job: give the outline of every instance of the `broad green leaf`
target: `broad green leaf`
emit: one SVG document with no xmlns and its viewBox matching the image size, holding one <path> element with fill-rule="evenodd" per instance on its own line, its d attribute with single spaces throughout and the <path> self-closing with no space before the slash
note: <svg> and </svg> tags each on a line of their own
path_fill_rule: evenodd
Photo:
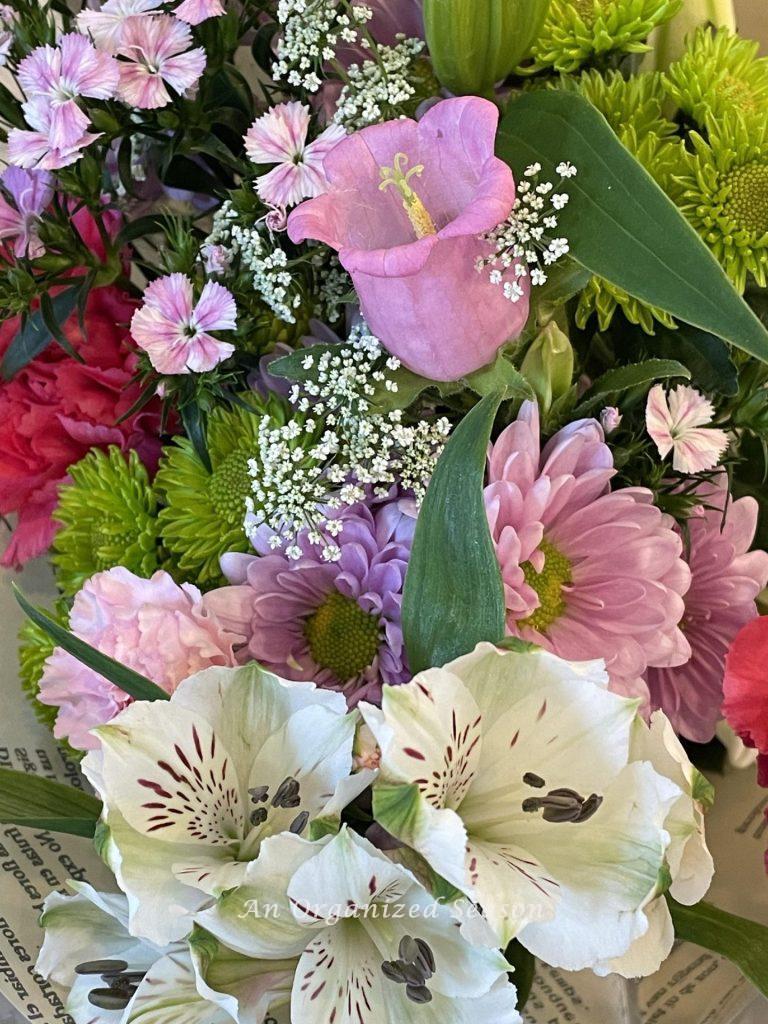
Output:
<svg viewBox="0 0 768 1024">
<path fill-rule="evenodd" d="M 517 1010 L 522 1011 L 529 997 L 535 976 L 536 963 L 535 958 L 517 939 L 513 939 L 505 951 L 505 957 L 513 968 L 512 981 L 517 990 Z"/>
<path fill-rule="evenodd" d="M 639 363 L 618 367 L 608 371 L 596 380 L 585 395 L 576 412 L 577 418 L 585 415 L 609 395 L 654 382 L 662 379 L 679 378 L 690 380 L 691 374 L 687 368 L 675 360 L 653 359 Z"/>
<path fill-rule="evenodd" d="M 196 453 L 209 473 L 213 471 L 207 444 L 205 420 L 204 415 L 198 403 L 194 401 L 190 401 L 181 406 L 180 413 L 185 432 L 191 441 Z"/>
<path fill-rule="evenodd" d="M 102 809 L 102 803 L 93 796 L 73 787 L 38 776 L 3 767 L 0 771 L 0 823 L 31 827 L 87 837 L 93 837 Z"/>
<path fill-rule="evenodd" d="M 16 585 L 12 583 L 15 597 L 21 607 L 29 618 L 37 625 L 59 646 L 85 665 L 103 676 L 126 693 L 138 700 L 170 699 L 168 693 L 144 676 L 123 665 L 111 657 L 100 652 L 59 624 L 29 602 Z"/>
<path fill-rule="evenodd" d="M 54 335 L 45 322 L 46 318 L 41 308 L 32 313 L 14 338 L 5 354 L 0 367 L 0 372 L 5 380 L 9 380 L 20 370 L 43 351 L 53 339 Z M 65 324 L 76 308 L 80 289 L 76 286 L 59 292 L 51 301 L 46 311 L 47 318 L 53 317 L 59 326 Z"/>
<path fill-rule="evenodd" d="M 437 464 L 418 518 L 404 590 L 402 616 L 404 637 L 410 667 L 413 674 L 429 667 L 439 666 L 471 650 L 481 641 L 499 641 L 504 635 L 505 607 L 502 580 L 487 521 L 483 499 L 483 488 L 487 446 L 502 394 L 498 392 L 482 399 L 460 422 L 449 439 Z"/>
<path fill-rule="evenodd" d="M 764 995 L 768 995 L 768 927 L 747 919 L 725 912 L 706 902 L 701 902 L 692 907 L 681 905 L 668 896 L 668 903 L 677 937 L 695 944 L 725 957 L 733 962 L 741 971 Z"/>
<path fill-rule="evenodd" d="M 712 392 L 729 397 L 735 396 L 739 389 L 737 369 L 731 358 L 728 346 L 719 337 L 688 325 L 681 325 L 677 330 L 659 328 L 654 336 L 643 339 L 643 343 L 654 356 L 679 359 L 691 372 L 691 376 L 697 387 L 706 392 Z"/>
<path fill-rule="evenodd" d="M 617 138 L 602 115 L 581 96 L 566 91 L 541 91 L 531 92 L 511 102 L 498 132 L 497 151 L 519 177 L 528 164 L 540 162 L 543 179 L 557 181 L 556 165 L 569 160 L 579 171 L 564 187 L 571 199 L 559 215 L 558 233 L 568 238 L 571 256 L 589 270 L 627 291 L 630 295 L 662 309 L 682 321 L 714 334 L 768 362 L 768 332 L 730 283 L 721 266 L 677 208 Z"/>
</svg>

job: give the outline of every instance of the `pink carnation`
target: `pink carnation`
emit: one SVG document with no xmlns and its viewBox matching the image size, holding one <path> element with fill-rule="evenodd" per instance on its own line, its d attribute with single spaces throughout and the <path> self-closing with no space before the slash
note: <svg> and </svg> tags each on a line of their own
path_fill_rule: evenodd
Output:
<svg viewBox="0 0 768 1024">
<path fill-rule="evenodd" d="M 729 499 L 724 473 L 714 489 L 709 483 L 698 491 L 711 507 L 701 507 L 701 514 L 689 519 L 686 557 L 692 574 L 691 586 L 685 596 L 685 613 L 681 626 L 692 650 L 691 659 L 676 667 L 654 668 L 648 672 L 647 679 L 653 707 L 662 708 L 678 732 L 696 742 L 706 742 L 712 738 L 719 719 L 723 695 L 723 677 L 726 654 L 739 629 L 757 615 L 755 599 L 768 581 L 768 553 L 750 550 L 757 524 L 758 506 L 754 499 L 747 497 L 734 501 Z"/>
<path fill-rule="evenodd" d="M 676 665 L 688 659 L 691 649 L 678 626 L 684 610 L 683 597 L 690 583 L 690 572 L 681 557 L 683 543 L 668 519 L 652 503 L 652 493 L 642 488 L 608 489 L 614 473 L 612 456 L 597 420 L 582 420 L 569 424 L 540 449 L 538 408 L 531 402 L 524 403 L 517 420 L 503 431 L 491 449 L 485 504 L 503 579 L 509 632 L 570 660 L 604 659 L 614 688 L 621 692 L 645 694 L 642 676 L 648 665 Z"/>
<path fill-rule="evenodd" d="M 206 66 L 206 51 L 200 47 L 192 48 L 192 34 L 188 24 L 170 15 L 144 15 L 128 18 L 123 24 L 117 53 L 125 59 L 120 61 L 118 97 L 127 104 L 142 109 L 153 109 L 165 106 L 172 100 L 167 86 L 183 96 L 196 85 Z"/>
<path fill-rule="evenodd" d="M 234 666 L 233 644 L 241 642 L 243 638 L 227 631 L 215 615 L 211 614 L 197 588 L 189 584 L 177 585 L 168 573 L 159 570 L 148 580 L 140 578 L 121 566 L 92 576 L 75 598 L 70 617 L 70 628 L 74 634 L 94 647 L 150 679 L 170 694 L 184 678 L 210 666 Z M 132 700 L 126 693 L 58 647 L 46 662 L 40 686 L 40 701 L 59 708 L 54 731 L 56 738 L 65 738 L 77 749 L 95 749 L 99 742 L 89 731 L 108 722 Z"/>
<path fill-rule="evenodd" d="M 111 54 L 115 53 L 121 42 L 123 26 L 128 18 L 146 13 L 161 6 L 162 0 L 107 0 L 97 9 L 84 9 L 77 15 L 76 22 L 79 31 L 91 38 L 95 46 Z"/>
<path fill-rule="evenodd" d="M 118 423 L 140 395 L 140 386 L 132 381 L 138 361 L 127 345 L 128 333 L 125 326 L 135 308 L 135 302 L 114 286 L 92 290 L 85 309 L 85 335 L 80 330 L 76 312 L 64 325 L 64 334 L 85 361 L 78 363 L 53 342 L 0 389 L 0 515 L 18 513 L 18 525 L 2 558 L 2 565 L 18 565 L 45 551 L 57 530 L 51 518 L 58 484 L 65 479 L 70 465 L 83 457 L 93 446 L 119 445 L 123 450 L 136 449 L 144 462 L 153 468 L 159 455 L 159 406 L 154 402 Z M 19 329 L 19 317 L 0 324 L 0 358 L 4 355 Z"/>
<path fill-rule="evenodd" d="M 662 460 L 672 451 L 674 468 L 677 472 L 692 474 L 704 471 L 715 467 L 728 446 L 728 436 L 723 430 L 707 426 L 713 420 L 714 410 L 713 404 L 695 389 L 682 384 L 666 394 L 662 385 L 655 385 L 649 392 L 646 408 L 646 424 L 648 432 L 655 443 Z"/>
</svg>

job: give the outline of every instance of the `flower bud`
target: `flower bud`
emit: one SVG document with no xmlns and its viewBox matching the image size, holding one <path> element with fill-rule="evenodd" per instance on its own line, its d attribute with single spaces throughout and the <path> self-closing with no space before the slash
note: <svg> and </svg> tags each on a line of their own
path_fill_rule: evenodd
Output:
<svg viewBox="0 0 768 1024">
<path fill-rule="evenodd" d="M 571 388 L 574 365 L 574 352 L 567 336 L 552 320 L 539 334 L 525 355 L 520 371 L 535 391 L 542 411 L 546 412 L 555 400 L 565 394 Z"/>
<path fill-rule="evenodd" d="M 691 36 L 699 26 L 711 24 L 716 28 L 725 27 L 732 31 L 736 32 L 736 20 L 733 0 L 687 0 L 680 11 L 668 22 L 656 28 L 648 39 L 652 48 L 642 63 L 642 71 L 666 71 L 672 63 L 680 58 L 686 50 L 686 38 Z"/>
<path fill-rule="evenodd" d="M 600 413 L 599 419 L 604 431 L 607 436 L 617 429 L 621 422 L 623 417 L 618 408 L 614 406 L 606 406 Z"/>
<path fill-rule="evenodd" d="M 527 54 L 537 37 L 551 0 L 424 0 L 424 17 L 427 40 L 435 71 L 442 85 L 457 95 L 491 96 L 495 84 L 507 77 Z"/>
</svg>

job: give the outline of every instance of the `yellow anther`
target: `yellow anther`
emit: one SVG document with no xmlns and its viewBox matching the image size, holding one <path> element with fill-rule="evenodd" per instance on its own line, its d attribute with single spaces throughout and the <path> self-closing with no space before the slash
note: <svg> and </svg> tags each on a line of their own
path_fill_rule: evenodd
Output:
<svg viewBox="0 0 768 1024">
<path fill-rule="evenodd" d="M 401 193 L 404 209 L 408 216 L 417 237 L 421 238 L 438 233 L 437 229 L 422 200 L 410 185 L 410 179 L 415 176 L 420 176 L 424 170 L 424 164 L 416 165 L 407 171 L 408 157 L 405 153 L 399 152 L 394 156 L 394 167 L 380 167 L 382 181 L 379 187 L 382 192 L 392 185 Z"/>
</svg>

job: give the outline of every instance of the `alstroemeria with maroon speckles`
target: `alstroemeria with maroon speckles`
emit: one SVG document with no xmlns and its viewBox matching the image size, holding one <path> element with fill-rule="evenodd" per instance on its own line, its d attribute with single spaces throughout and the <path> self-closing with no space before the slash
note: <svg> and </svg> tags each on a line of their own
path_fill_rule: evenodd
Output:
<svg viewBox="0 0 768 1024">
<path fill-rule="evenodd" d="M 512 212 L 516 188 L 510 168 L 493 154 L 499 111 L 493 103 L 476 97 L 446 99 L 432 107 L 419 122 L 402 119 L 368 127 L 340 141 L 323 163 L 329 190 L 301 205 L 289 216 L 288 231 L 293 242 L 316 238 L 338 251 L 341 264 L 352 276 L 366 321 L 374 335 L 410 369 L 435 380 L 454 380 L 489 363 L 503 344 L 518 337 L 528 316 L 528 278 L 522 278 L 523 295 L 517 303 L 508 302 L 502 289 L 474 269 L 477 261 L 491 253 L 491 245 L 479 237 L 497 227 Z M 514 280 L 514 266 L 507 273 Z"/>
<path fill-rule="evenodd" d="M 442 667 L 421 672 L 407 685 L 384 689 L 381 709 L 362 703 L 359 709 L 381 748 L 380 775 L 374 785 L 373 818 L 389 832 L 421 855 L 435 872 L 480 905 L 501 949 L 514 937 L 544 962 L 570 970 L 581 970 L 623 955 L 649 928 L 643 908 L 655 892 L 670 838 L 664 822 L 682 790 L 646 761 L 630 757 L 630 740 L 640 701 L 609 693 L 603 662 L 568 662 L 540 649 L 521 654 L 480 643 L 475 651 Z"/>
<path fill-rule="evenodd" d="M 179 684 L 169 701 L 136 702 L 97 732 L 102 748 L 88 754 L 83 763 L 84 771 L 104 802 L 109 838 L 107 858 L 131 904 L 131 931 L 161 945 L 184 937 L 192 926 L 191 914 L 211 902 L 213 897 L 242 883 L 249 862 L 258 857 L 263 839 L 287 830 L 302 835 L 313 819 L 335 807 L 337 812 L 370 781 L 370 773 L 361 773 L 350 781 L 357 714 L 347 714 L 343 697 L 306 683 L 291 683 L 277 677 L 252 664 L 239 669 L 214 668 L 197 673 Z"/>
</svg>

